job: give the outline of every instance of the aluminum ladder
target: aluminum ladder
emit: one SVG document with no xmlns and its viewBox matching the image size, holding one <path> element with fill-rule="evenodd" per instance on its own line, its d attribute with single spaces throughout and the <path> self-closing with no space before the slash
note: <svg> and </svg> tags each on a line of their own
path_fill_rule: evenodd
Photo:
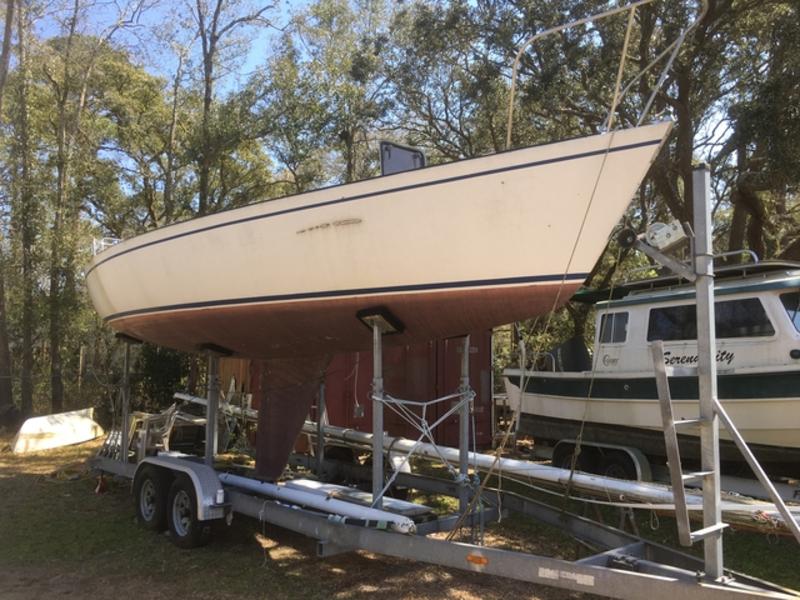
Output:
<svg viewBox="0 0 800 600">
<path fill-rule="evenodd" d="M 684 546 L 690 546 L 696 542 L 714 536 L 719 536 L 728 525 L 722 522 L 718 515 L 716 521 L 699 530 L 692 532 L 684 485 L 691 482 L 699 482 L 705 486 L 709 478 L 715 477 L 715 471 L 698 471 L 687 473 L 683 472 L 677 435 L 677 427 L 711 427 L 711 421 L 701 418 L 675 420 L 672 407 L 672 403 L 663 351 L 663 341 L 657 340 L 651 344 L 651 348 L 660 408 L 671 483 L 673 494 L 679 542 Z"/>
</svg>

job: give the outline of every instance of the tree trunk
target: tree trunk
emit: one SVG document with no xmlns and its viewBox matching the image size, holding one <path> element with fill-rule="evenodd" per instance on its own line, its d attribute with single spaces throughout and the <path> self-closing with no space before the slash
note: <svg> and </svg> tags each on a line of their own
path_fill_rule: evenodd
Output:
<svg viewBox="0 0 800 600">
<path fill-rule="evenodd" d="M 4 414 L 13 404 L 13 388 L 11 378 L 11 360 L 7 327 L 6 303 L 5 294 L 5 283 L 4 279 L 5 265 L 4 257 L 0 254 L 0 415 Z"/>
<path fill-rule="evenodd" d="M 33 262 L 34 226 L 34 198 L 32 192 L 30 147 L 28 113 L 27 30 L 23 7 L 20 7 L 18 18 L 18 68 L 20 81 L 19 90 L 19 133 L 18 137 L 20 169 L 20 220 L 22 255 L 22 295 L 23 299 L 22 320 L 21 414 L 25 418 L 32 414 L 33 400 L 33 375 L 34 281 Z"/>
<path fill-rule="evenodd" d="M 173 195 L 174 191 L 175 169 L 175 151 L 177 124 L 178 103 L 181 77 L 183 65 L 184 55 L 180 54 L 178 58 L 178 64 L 173 82 L 171 113 L 167 146 L 166 151 L 166 157 L 167 161 L 165 173 L 164 190 L 164 223 L 167 224 L 171 223 L 174 216 L 174 202 Z"/>
<path fill-rule="evenodd" d="M 5 287 L 5 260 L 0 247 L 0 415 L 6 413 L 13 405 L 13 400 L 11 374 L 11 359 L 7 326 Z M 2 53 L 0 57 L 0 120 L 2 117 L 3 99 L 9 64 L 15 4 L 14 0 L 7 0 L 3 41 L 2 46 Z"/>
<path fill-rule="evenodd" d="M 63 122 L 59 124 L 59 144 L 57 168 L 57 182 L 55 214 L 52 229 L 51 253 L 50 258 L 48 311 L 49 325 L 51 400 L 51 411 L 55 413 L 63 410 L 63 382 L 61 345 L 63 336 L 62 321 L 62 280 L 64 273 L 62 252 L 63 248 L 62 240 L 63 232 L 63 214 L 67 193 L 67 168 L 65 152 L 65 126 Z M 61 121 L 66 118 L 62 112 Z"/>
<path fill-rule="evenodd" d="M 207 213 L 209 203 L 210 189 L 211 153 L 210 127 L 211 111 L 213 96 L 213 66 L 215 46 L 212 42 L 204 51 L 204 89 L 203 108 L 201 130 L 202 144 L 199 171 L 199 190 L 198 213 L 201 216 Z"/>
<path fill-rule="evenodd" d="M 67 208 L 70 154 L 69 150 L 71 141 L 68 132 L 68 103 L 72 89 L 70 69 L 72 60 L 72 45 L 75 38 L 80 8 L 80 0 L 74 0 L 63 60 L 62 82 L 58 94 L 58 119 L 56 129 L 57 154 L 56 159 L 57 182 L 50 252 L 48 311 L 49 323 L 50 367 L 51 393 L 51 412 L 60 412 L 63 408 L 64 396 L 62 354 L 63 332 L 63 303 L 62 284 L 66 270 L 64 258 L 64 219 Z M 91 65 L 89 65 L 85 74 L 81 96 L 81 101 L 75 114 L 76 126 L 82 110 L 85 87 Z"/>
<path fill-rule="evenodd" d="M 676 104 L 677 110 L 676 161 L 678 171 L 683 183 L 683 200 L 681 213 L 673 215 L 682 222 L 692 221 L 693 192 L 693 157 L 695 132 L 690 109 L 691 103 L 691 75 L 686 67 L 682 67 L 679 71 L 677 76 L 678 92 Z"/>
<path fill-rule="evenodd" d="M 2 46 L 2 54 L 0 54 L 0 117 L 2 116 L 3 94 L 5 87 L 9 66 L 14 17 L 15 4 L 15 0 L 7 0 L 4 30 L 4 36 Z"/>
<path fill-rule="evenodd" d="M 744 205 L 738 183 L 733 189 L 731 195 L 731 202 L 733 209 L 731 221 L 731 227 L 728 242 L 728 250 L 731 251 L 743 249 L 747 223 L 747 211 Z M 737 150 L 737 172 L 742 173 L 747 169 L 746 149 L 740 141 Z M 738 257 L 730 257 L 735 260 Z"/>
</svg>

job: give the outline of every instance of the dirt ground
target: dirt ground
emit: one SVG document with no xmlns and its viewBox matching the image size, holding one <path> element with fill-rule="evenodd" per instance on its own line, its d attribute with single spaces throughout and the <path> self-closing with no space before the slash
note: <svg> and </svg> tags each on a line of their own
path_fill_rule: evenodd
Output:
<svg viewBox="0 0 800 600">
<path fill-rule="evenodd" d="M 95 454 L 101 441 L 19 457 L 9 452 L 10 436 L 0 433 L 0 600 L 67 598 L 111 599 L 152 598 L 247 599 L 251 598 L 372 599 L 541 599 L 546 600 L 587 599 L 591 596 L 495 577 L 384 557 L 364 552 L 354 552 L 321 559 L 316 556 L 314 540 L 237 515 L 231 527 L 219 525 L 209 546 L 192 550 L 181 550 L 172 545 L 167 534 L 155 534 L 136 525 L 129 482 L 108 480 L 105 493 L 95 493 L 96 476 L 89 472 L 87 460 Z M 726 537 L 726 566 L 795 589 L 800 588 L 800 553 L 794 540 L 732 530 Z M 560 531 L 517 516 L 492 527 L 487 534 L 488 545 L 571 560 L 584 556 L 587 551 Z M 674 521 L 642 513 L 638 526 L 644 536 L 663 544 L 675 544 Z"/>
<path fill-rule="evenodd" d="M 238 516 L 231 527 L 221 527 L 210 546 L 185 552 L 172 545 L 167 536 L 144 531 L 135 524 L 132 502 L 127 484 L 111 482 L 107 493 L 95 494 L 96 479 L 87 471 L 86 460 L 96 452 L 99 442 L 18 457 L 0 449 L 0 596 L 4 600 L 64 598 L 118 599 L 123 598 L 319 598 L 350 599 L 367 598 L 420 599 L 424 598 L 485 599 L 509 598 L 557 600 L 590 596 L 488 576 L 383 557 L 360 551 L 321 559 L 316 557 L 313 540 Z M 549 531 L 511 529 L 495 533 L 492 542 L 515 548 L 532 549 L 555 556 L 574 559 L 575 546 L 565 538 L 559 540 Z M 8 436 L 0 439 L 0 448 L 7 444 Z"/>
</svg>

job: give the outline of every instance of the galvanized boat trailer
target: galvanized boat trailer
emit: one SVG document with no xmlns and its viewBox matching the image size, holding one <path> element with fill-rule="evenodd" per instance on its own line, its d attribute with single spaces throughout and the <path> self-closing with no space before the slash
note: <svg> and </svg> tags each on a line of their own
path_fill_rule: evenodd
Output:
<svg viewBox="0 0 800 600">
<path fill-rule="evenodd" d="M 704 531 L 692 538 L 705 540 L 705 554 L 703 560 L 643 539 L 629 533 L 504 490 L 477 487 L 468 467 L 470 399 L 468 364 L 469 342 L 467 338 L 462 361 L 462 383 L 458 393 L 448 397 L 453 402 L 450 414 L 458 414 L 460 425 L 458 471 L 452 480 L 419 476 L 398 468 L 391 476 L 390 483 L 434 494 L 447 495 L 459 499 L 459 511 L 455 514 L 417 522 L 407 535 L 390 530 L 391 521 L 360 520 L 312 509 L 300 502 L 256 494 L 257 479 L 249 489 L 226 482 L 233 480 L 214 469 L 220 401 L 219 352 L 207 350 L 209 371 L 206 408 L 206 438 L 204 459 L 170 452 L 147 453 L 154 439 L 164 435 L 164 425 L 143 423 L 136 441 L 131 442 L 129 368 L 131 339 L 126 339 L 121 409 L 121 430 L 113 432 L 94 464 L 96 469 L 132 480 L 140 522 L 153 529 L 162 529 L 168 521 L 174 542 L 186 548 L 208 542 L 210 522 L 242 514 L 316 539 L 319 557 L 359 550 L 538 584 L 618 598 L 645 598 L 670 600 L 680 598 L 798 598 L 796 592 L 722 568 L 722 529 L 719 517 L 719 487 L 718 424 L 712 410 L 702 438 L 704 469 L 712 473 L 704 477 Z M 575 562 L 428 536 L 461 528 L 471 529 L 473 542 L 482 540 L 483 528 L 498 517 L 515 512 L 560 529 L 595 552 Z M 372 467 L 324 458 L 324 437 L 321 424 L 317 432 L 315 456 L 295 455 L 290 462 L 317 471 L 320 477 L 335 470 L 352 480 L 372 480 L 371 509 L 391 514 L 393 500 L 382 501 L 387 488 L 383 460 L 372 460 Z M 360 317 L 372 327 L 374 364 L 372 456 L 384 456 L 383 409 L 388 397 L 384 394 L 382 374 L 382 339 L 393 324 L 378 313 Z M 708 216 L 708 173 L 705 167 L 696 171 L 695 204 Z M 698 331 L 713 332 L 708 307 L 713 307 L 713 285 L 704 285 L 710 301 L 698 316 Z M 696 267 L 707 277 L 714 273 L 705 253 L 696 255 Z M 699 377 L 709 379 L 711 359 L 700 363 Z M 710 240 L 710 222 L 704 218 L 705 226 Z M 324 389 L 318 408 L 324 411 Z"/>
</svg>

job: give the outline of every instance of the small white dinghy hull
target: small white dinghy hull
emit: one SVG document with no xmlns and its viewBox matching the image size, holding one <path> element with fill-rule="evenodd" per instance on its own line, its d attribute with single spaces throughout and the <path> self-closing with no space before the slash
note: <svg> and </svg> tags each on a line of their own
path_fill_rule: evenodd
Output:
<svg viewBox="0 0 800 600">
<path fill-rule="evenodd" d="M 94 408 L 85 409 L 30 418 L 24 422 L 12 443 L 12 452 L 16 454 L 25 454 L 85 442 L 101 436 L 105 433 L 102 427 L 93 420 Z"/>
</svg>

